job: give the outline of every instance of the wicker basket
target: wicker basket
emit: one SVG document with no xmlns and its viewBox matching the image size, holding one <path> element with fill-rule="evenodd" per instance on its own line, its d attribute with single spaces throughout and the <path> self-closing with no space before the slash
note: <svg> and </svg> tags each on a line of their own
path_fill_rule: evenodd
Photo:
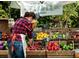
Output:
<svg viewBox="0 0 79 59">
<path fill-rule="evenodd" d="M 46 56 L 46 51 L 44 50 L 27 50 L 26 53 L 26 57 L 29 58 L 45 58 Z"/>
<path fill-rule="evenodd" d="M 8 54 L 8 50 L 0 50 L 0 58 L 8 58 L 9 52 Z"/>
<path fill-rule="evenodd" d="M 47 51 L 47 58 L 73 58 L 74 56 L 74 51 L 70 51 L 62 50 L 60 51 Z"/>
</svg>

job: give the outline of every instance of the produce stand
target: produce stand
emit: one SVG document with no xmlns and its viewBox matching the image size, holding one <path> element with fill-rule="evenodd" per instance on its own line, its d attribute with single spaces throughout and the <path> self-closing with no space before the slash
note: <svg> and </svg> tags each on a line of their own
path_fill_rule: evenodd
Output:
<svg viewBox="0 0 79 59">
<path fill-rule="evenodd" d="M 40 46 L 42 47 L 40 49 L 37 49 L 37 50 L 26 50 L 26 56 L 27 58 L 79 58 L 79 53 L 74 51 L 75 49 L 79 49 L 79 38 L 78 37 L 79 34 L 78 33 L 79 28 L 52 28 L 52 29 L 45 29 L 44 30 L 42 29 L 42 31 L 39 31 L 34 33 L 38 33 L 39 34 L 41 32 L 42 34 L 39 37 L 42 36 L 43 39 L 40 38 L 40 41 L 38 37 L 38 40 L 37 40 L 37 34 L 36 37 L 34 38 L 34 42 L 41 42 Z M 49 42 L 58 42 L 57 45 L 59 45 L 59 47 L 58 50 L 50 50 L 47 48 L 47 45 Z M 9 53 L 8 53 L 8 50 L 0 50 L 1 53 L 0 53 L 0 56 L 1 58 L 4 57 L 6 58 L 9 57 Z M 61 45 L 61 42 L 64 42 L 66 46 L 65 48 L 60 46 Z M 70 49 L 69 48 L 67 49 L 67 47 L 69 44 L 72 44 L 72 49 Z M 5 39 L 0 39 L 0 41 L 5 41 Z M 6 29 L 4 27 L 2 32 Z M 64 37 L 61 36 L 64 34 Z M 73 36 L 77 36 L 77 37 L 73 37 Z M 56 37 L 53 36 L 55 35 Z M 2 20 L 0 20 L 1 22 Z M 42 33 L 43 31 L 44 33 Z M 74 32 L 76 32 L 75 34 Z M 7 20 L 4 20 L 7 21 Z M 5 35 L 4 35 L 5 38 Z M 44 37 L 44 36 L 46 36 Z M 45 39 L 47 39 L 45 40 Z M 48 40 L 46 41 L 46 40 Z M 3 23 L 2 23 L 3 24 Z M 2 26 L 3 26 L 3 25 Z M 6 32 L 7 32 L 7 31 Z M 44 34 L 44 35 L 43 35 Z M 42 36 L 43 35 L 43 36 Z M 45 38 L 45 39 L 44 39 Z M 42 49 L 43 48 L 43 49 Z"/>
<path fill-rule="evenodd" d="M 47 50 L 49 49 L 45 47 L 44 50 L 40 50 L 42 51 L 40 52 L 44 52 L 45 49 L 45 53 L 46 54 L 43 53 L 42 54 L 40 53 L 35 52 L 38 51 L 39 52 L 39 50 L 34 50 L 30 51 L 32 50 L 27 51 L 27 58 L 29 56 L 31 58 L 32 55 L 35 59 L 36 57 L 37 59 L 37 55 L 41 55 L 44 54 L 45 57 L 48 58 L 74 58 L 75 56 L 75 50 L 74 52 L 75 46 L 74 48 L 75 43 L 74 45 L 75 39 L 71 37 L 70 33 L 72 32 L 72 28 L 57 28 L 53 29 L 50 29 L 45 32 L 49 32 L 49 36 L 51 39 L 47 42 L 58 42 L 58 43 L 60 46 L 63 41 L 65 44 L 66 45 L 72 44 L 72 49 L 67 49 L 67 46 L 66 48 L 62 47 L 58 48 L 60 49 L 55 51 L 56 50 Z M 55 32 L 64 33 L 66 36 L 66 38 L 62 38 L 64 37 L 60 38 L 58 37 L 54 39 L 50 37 L 53 37 L 51 36 L 55 34 L 51 34 Z M 36 40 L 33 42 L 39 42 L 43 40 L 41 40 Z M 43 57 L 41 56 L 40 56 L 41 58 Z M 75 27 L 74 29 L 76 30 Z M 68 50 L 65 50 L 66 49 Z M 32 53 L 33 53 L 34 54 L 32 54 Z M 28 54 L 29 54 L 30 55 L 28 55 Z M 33 56 L 33 55 L 34 55 L 35 56 Z"/>
</svg>

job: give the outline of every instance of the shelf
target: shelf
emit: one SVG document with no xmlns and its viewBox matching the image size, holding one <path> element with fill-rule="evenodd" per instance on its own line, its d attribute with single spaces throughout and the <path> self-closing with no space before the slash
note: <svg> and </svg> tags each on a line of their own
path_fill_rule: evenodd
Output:
<svg viewBox="0 0 79 59">
<path fill-rule="evenodd" d="M 74 41 L 79 41 L 79 39 L 74 39 Z"/>
<path fill-rule="evenodd" d="M 49 40 L 52 41 L 70 41 L 74 39 L 51 39 L 53 40 Z"/>
<path fill-rule="evenodd" d="M 7 18 L 0 18 L 0 21 L 7 20 L 9 19 Z"/>
<path fill-rule="evenodd" d="M 51 56 L 52 58 L 56 56 L 57 56 L 60 57 L 58 56 L 63 57 L 74 57 L 72 56 L 76 53 L 72 50 L 64 50 L 54 51 L 42 50 L 38 51 L 40 50 L 34 51 L 36 50 L 29 51 L 31 50 L 27 51 L 26 50 L 27 56 L 28 57 L 34 57 L 34 58 L 38 57 L 38 56 L 42 58 L 42 56 L 46 58 L 47 57 Z"/>
<path fill-rule="evenodd" d="M 75 39 L 50 39 L 52 40 L 48 40 L 51 41 L 73 41 Z M 44 41 L 42 40 L 33 40 L 36 41 Z"/>
<path fill-rule="evenodd" d="M 77 44 L 73 44 L 75 45 L 79 45 L 79 43 L 75 43 Z"/>
</svg>

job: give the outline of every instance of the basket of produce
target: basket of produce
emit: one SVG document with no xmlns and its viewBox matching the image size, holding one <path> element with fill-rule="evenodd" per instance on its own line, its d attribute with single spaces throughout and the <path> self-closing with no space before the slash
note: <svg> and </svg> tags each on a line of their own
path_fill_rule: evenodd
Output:
<svg viewBox="0 0 79 59">
<path fill-rule="evenodd" d="M 57 58 L 62 57 L 73 57 L 74 53 L 73 48 L 74 50 L 73 43 L 73 42 L 62 41 L 58 42 L 60 41 L 49 41 L 47 45 L 47 57 L 57 57 L 55 58 L 59 57 Z"/>
<path fill-rule="evenodd" d="M 60 42 L 60 46 L 61 50 L 73 50 L 74 48 L 74 42 L 72 41 L 60 41 L 59 44 Z"/>
<path fill-rule="evenodd" d="M 36 39 L 34 40 L 42 40 L 49 37 L 49 34 L 44 32 L 38 32 L 40 33 L 36 33 Z"/>
<path fill-rule="evenodd" d="M 51 40 L 60 39 L 66 39 L 66 33 L 62 32 L 56 32 L 58 31 L 54 32 L 56 31 L 52 32 L 51 33 Z"/>
<path fill-rule="evenodd" d="M 7 42 L 5 41 L 0 41 L 0 58 L 3 58 L 8 57 L 8 49 Z"/>
<path fill-rule="evenodd" d="M 70 32 L 70 36 L 72 40 L 73 39 L 78 40 L 79 38 L 79 32 L 75 31 L 74 32 Z"/>
<path fill-rule="evenodd" d="M 47 50 L 51 51 L 52 50 L 56 51 L 59 50 L 73 50 L 74 48 L 74 43 L 75 42 L 71 41 L 66 42 L 68 41 L 49 41 L 46 46 Z"/>
<path fill-rule="evenodd" d="M 0 50 L 8 50 L 8 46 L 7 41 L 0 41 Z"/>
<path fill-rule="evenodd" d="M 29 45 L 29 43 L 26 48 L 26 57 L 29 58 L 45 58 L 46 56 L 45 45 L 44 41 L 42 44 L 42 41 L 35 41 L 34 40 L 33 45 Z"/>
<path fill-rule="evenodd" d="M 60 49 L 59 41 L 50 41 L 48 42 L 46 48 L 47 46 L 47 50 L 52 51 L 56 51 Z"/>
</svg>

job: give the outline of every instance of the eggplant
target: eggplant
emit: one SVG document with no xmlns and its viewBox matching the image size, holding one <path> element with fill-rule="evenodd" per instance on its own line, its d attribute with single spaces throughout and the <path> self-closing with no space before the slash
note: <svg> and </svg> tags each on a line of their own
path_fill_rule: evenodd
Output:
<svg viewBox="0 0 79 59">
<path fill-rule="evenodd" d="M 3 50 L 3 46 L 4 48 L 3 44 L 1 47 L 0 45 L 0 50 Z"/>
</svg>

